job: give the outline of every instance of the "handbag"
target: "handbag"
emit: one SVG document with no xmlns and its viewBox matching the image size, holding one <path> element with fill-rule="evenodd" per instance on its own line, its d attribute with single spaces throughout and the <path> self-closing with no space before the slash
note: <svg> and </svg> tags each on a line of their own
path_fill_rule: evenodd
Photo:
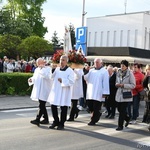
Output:
<svg viewBox="0 0 150 150">
<path fill-rule="evenodd" d="M 122 92 L 123 96 L 124 99 L 131 98 L 132 98 L 132 94 L 131 91 L 126 91 L 128 92 Z"/>
</svg>

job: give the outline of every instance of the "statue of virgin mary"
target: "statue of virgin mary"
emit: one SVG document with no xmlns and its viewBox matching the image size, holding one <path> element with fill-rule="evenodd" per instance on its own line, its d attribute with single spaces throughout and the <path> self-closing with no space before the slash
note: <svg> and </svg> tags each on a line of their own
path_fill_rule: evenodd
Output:
<svg viewBox="0 0 150 150">
<path fill-rule="evenodd" d="M 64 50 L 65 54 L 68 54 L 69 50 L 73 50 L 72 49 L 71 36 L 68 28 L 66 26 L 65 28 L 64 41 Z"/>
</svg>

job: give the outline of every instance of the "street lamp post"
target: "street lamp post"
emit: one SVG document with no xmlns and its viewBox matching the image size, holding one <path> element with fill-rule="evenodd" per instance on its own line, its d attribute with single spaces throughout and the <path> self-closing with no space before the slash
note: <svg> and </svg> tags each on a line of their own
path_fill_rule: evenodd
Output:
<svg viewBox="0 0 150 150">
<path fill-rule="evenodd" d="M 88 13 L 86 12 L 85 11 L 85 0 L 83 0 L 83 5 L 82 18 L 82 26 L 84 26 L 84 16 Z"/>
</svg>

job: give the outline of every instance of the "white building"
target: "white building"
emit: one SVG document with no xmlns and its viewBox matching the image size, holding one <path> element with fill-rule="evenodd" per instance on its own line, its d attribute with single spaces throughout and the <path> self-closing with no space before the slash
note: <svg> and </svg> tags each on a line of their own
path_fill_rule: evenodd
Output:
<svg viewBox="0 0 150 150">
<path fill-rule="evenodd" d="M 148 10 L 147 12 L 143 12 L 131 13 L 126 14 L 112 15 L 101 17 L 97 17 L 87 18 L 88 35 L 87 40 L 87 47 L 131 47 L 143 49 L 150 50 L 150 13 Z"/>
</svg>

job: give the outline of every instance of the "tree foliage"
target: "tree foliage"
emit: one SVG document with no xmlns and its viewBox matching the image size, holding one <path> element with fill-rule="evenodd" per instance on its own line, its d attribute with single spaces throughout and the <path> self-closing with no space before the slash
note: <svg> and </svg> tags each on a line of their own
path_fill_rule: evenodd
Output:
<svg viewBox="0 0 150 150">
<path fill-rule="evenodd" d="M 53 47 L 57 47 L 60 46 L 60 41 L 57 35 L 57 32 L 55 30 L 54 32 L 51 40 L 52 42 Z"/>
<path fill-rule="evenodd" d="M 53 49 L 51 44 L 48 43 L 48 41 L 43 39 L 43 38 L 36 36 L 31 36 L 23 40 L 21 44 L 20 44 L 18 48 L 20 52 L 23 57 L 24 58 L 28 58 L 29 56 L 34 58 L 37 59 L 39 57 L 43 57 L 47 51 L 52 51 L 52 49 Z"/>
<path fill-rule="evenodd" d="M 0 13 L 0 34 L 9 34 L 18 35 L 22 38 L 25 38 L 32 35 L 36 35 L 40 37 L 44 37 L 45 33 L 47 32 L 47 28 L 43 26 L 44 24 L 45 19 L 46 18 L 42 17 L 42 4 L 47 0 L 8 0 L 8 4 L 5 6 L 3 8 Z"/>
<path fill-rule="evenodd" d="M 17 49 L 18 46 L 21 42 L 21 38 L 18 36 L 13 35 L 9 34 L 5 34 L 7 35 L 0 36 L 0 52 L 4 52 L 6 56 L 7 54 L 8 58 L 12 58 L 16 59 L 16 58 L 19 54 L 18 50 Z"/>
</svg>

